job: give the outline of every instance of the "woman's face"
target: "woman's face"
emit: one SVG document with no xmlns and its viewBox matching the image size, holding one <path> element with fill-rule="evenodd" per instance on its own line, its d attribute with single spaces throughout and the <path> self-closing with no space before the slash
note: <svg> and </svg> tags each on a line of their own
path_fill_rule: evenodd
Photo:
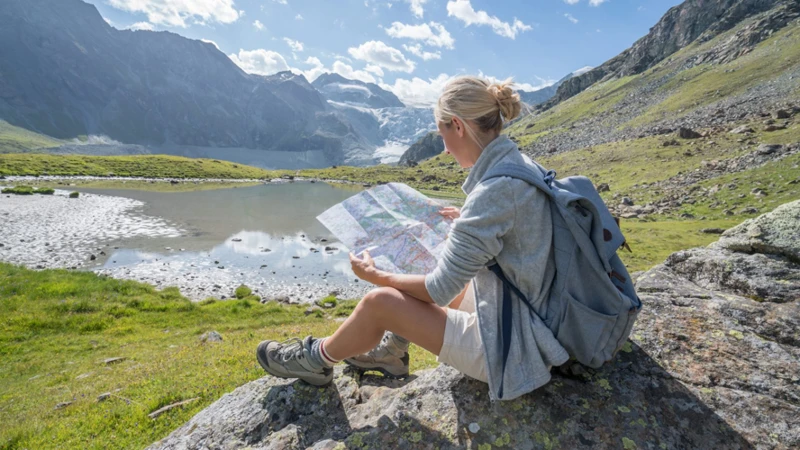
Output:
<svg viewBox="0 0 800 450">
<path fill-rule="evenodd" d="M 468 168 L 475 164 L 470 155 L 474 152 L 472 147 L 476 147 L 475 143 L 472 141 L 464 128 L 464 124 L 457 118 L 453 118 L 449 124 L 445 124 L 441 122 L 437 123 L 438 130 L 443 139 L 445 147 L 444 153 L 453 155 L 456 160 L 462 168 Z"/>
</svg>

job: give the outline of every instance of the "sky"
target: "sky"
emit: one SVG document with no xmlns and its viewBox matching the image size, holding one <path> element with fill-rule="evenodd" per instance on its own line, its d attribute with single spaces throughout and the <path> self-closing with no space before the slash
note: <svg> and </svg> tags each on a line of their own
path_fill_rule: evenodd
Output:
<svg viewBox="0 0 800 450">
<path fill-rule="evenodd" d="M 676 0 L 232 0 L 84 0 L 95 5 L 106 21 L 116 28 L 173 32 L 189 38 L 212 42 L 246 72 L 267 75 L 286 70 L 301 73 L 311 81 L 324 72 L 335 72 L 348 78 L 375 83 L 393 92 L 406 104 L 424 106 L 433 104 L 446 81 L 458 75 L 481 75 L 491 79 L 514 78 L 518 89 L 533 90 L 546 86 L 574 71 L 587 66 L 595 67 L 623 51 L 648 32 L 669 8 L 681 2 Z"/>
</svg>

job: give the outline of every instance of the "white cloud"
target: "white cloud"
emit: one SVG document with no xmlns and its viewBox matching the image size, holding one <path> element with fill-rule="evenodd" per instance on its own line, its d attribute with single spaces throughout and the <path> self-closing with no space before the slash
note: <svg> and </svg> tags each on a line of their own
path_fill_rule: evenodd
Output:
<svg viewBox="0 0 800 450">
<path fill-rule="evenodd" d="M 225 24 L 232 23 L 239 19 L 241 14 L 234 6 L 234 0 L 107 0 L 112 7 L 133 13 L 142 13 L 147 15 L 148 22 L 165 26 L 185 28 L 193 23 L 202 24 L 209 22 L 217 22 Z"/>
<path fill-rule="evenodd" d="M 423 51 L 420 44 L 408 45 L 403 44 L 403 47 L 406 51 L 426 61 L 434 59 L 441 59 L 441 52 L 437 51 L 435 52 L 431 52 Z"/>
<path fill-rule="evenodd" d="M 203 42 L 211 44 L 219 50 L 221 50 L 219 46 L 215 41 L 207 39 L 199 39 Z"/>
<path fill-rule="evenodd" d="M 564 14 L 564 16 L 571 22 L 574 24 L 576 24 L 579 22 L 578 19 L 577 19 L 570 14 L 568 13 Z"/>
<path fill-rule="evenodd" d="M 378 77 L 382 77 L 384 76 L 384 72 L 380 67 L 373 65 L 367 65 L 364 70 L 368 72 L 372 73 L 378 76 Z"/>
<path fill-rule="evenodd" d="M 279 72 L 289 70 L 290 68 L 283 56 L 276 52 L 262 49 L 250 50 L 251 51 L 240 49 L 239 53 L 229 55 L 230 59 L 246 72 L 261 75 L 270 75 Z"/>
<path fill-rule="evenodd" d="M 298 13 L 295 17 L 295 20 L 304 20 L 303 16 L 302 15 Z"/>
<path fill-rule="evenodd" d="M 415 17 L 422 18 L 424 14 L 424 10 L 423 5 L 429 0 L 403 0 L 411 5 L 409 5 L 410 10 L 414 15 Z M 391 4 L 388 5 L 391 7 Z"/>
<path fill-rule="evenodd" d="M 349 48 L 348 53 L 355 58 L 391 71 L 400 71 L 410 73 L 416 68 L 416 64 L 412 61 L 408 60 L 400 50 L 389 46 L 381 41 L 369 41 L 357 47 Z"/>
<path fill-rule="evenodd" d="M 572 5 L 576 4 L 581 0 L 564 0 L 565 3 Z"/>
<path fill-rule="evenodd" d="M 351 79 L 357 80 L 369 83 L 376 83 L 374 76 L 364 70 L 354 70 L 351 66 L 344 63 L 340 61 L 335 61 L 332 67 L 332 71 L 346 78 Z"/>
<path fill-rule="evenodd" d="M 417 77 L 410 79 L 397 78 L 393 84 L 381 83 L 379 86 L 394 93 L 404 103 L 409 106 L 430 107 L 436 103 L 445 85 L 455 77 L 442 73 L 436 77 L 425 80 Z"/>
<path fill-rule="evenodd" d="M 105 17 L 103 17 L 103 20 L 110 26 L 114 26 L 114 23 L 109 19 Z"/>
<path fill-rule="evenodd" d="M 136 31 L 137 30 L 141 30 L 152 31 L 154 30 L 154 26 L 150 23 L 146 22 L 138 22 L 133 24 L 126 28 L 127 29 Z"/>
<path fill-rule="evenodd" d="M 297 52 L 301 52 L 305 49 L 303 43 L 295 40 L 293 40 L 287 37 L 282 38 L 291 49 L 293 51 Z"/>
<path fill-rule="evenodd" d="M 264 30 L 265 26 L 263 24 L 260 20 L 255 20 L 253 23 L 253 25 L 256 29 L 260 31 Z"/>
<path fill-rule="evenodd" d="M 275 2 L 283 5 L 287 5 L 288 3 L 288 1 L 286 0 L 272 0 Z"/>
<path fill-rule="evenodd" d="M 527 25 L 515 18 L 513 23 L 504 22 L 495 16 L 490 16 L 486 11 L 475 11 L 472 6 L 469 0 L 449 0 L 447 6 L 448 16 L 452 16 L 464 22 L 466 26 L 475 25 L 483 25 L 490 26 L 496 34 L 515 40 L 517 33 L 532 30 L 531 26 Z M 589 0 L 592 1 L 604 1 L 602 0 Z"/>
<path fill-rule="evenodd" d="M 411 25 L 404 24 L 400 22 L 393 22 L 390 28 L 386 28 L 386 33 L 390 36 L 396 38 L 405 38 L 422 41 L 431 46 L 442 47 L 450 49 L 454 48 L 454 40 L 444 26 L 435 22 L 430 22 L 429 24 Z"/>
<path fill-rule="evenodd" d="M 589 0 L 590 5 L 593 6 L 599 6 L 609 0 Z"/>
</svg>

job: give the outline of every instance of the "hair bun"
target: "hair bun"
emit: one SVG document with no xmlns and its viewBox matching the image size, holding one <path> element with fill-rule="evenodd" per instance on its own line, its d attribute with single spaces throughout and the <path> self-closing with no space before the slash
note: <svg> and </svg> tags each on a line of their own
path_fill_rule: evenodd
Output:
<svg viewBox="0 0 800 450">
<path fill-rule="evenodd" d="M 512 120 L 519 116 L 522 108 L 520 97 L 512 88 L 513 83 L 511 79 L 508 79 L 499 83 L 492 83 L 488 89 L 494 96 L 498 104 L 500 112 L 503 117 L 506 121 Z"/>
</svg>

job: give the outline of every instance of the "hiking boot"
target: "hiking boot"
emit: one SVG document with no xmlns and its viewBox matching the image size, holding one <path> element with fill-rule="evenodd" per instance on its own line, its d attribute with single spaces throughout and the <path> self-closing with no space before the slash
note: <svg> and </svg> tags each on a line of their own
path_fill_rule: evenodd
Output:
<svg viewBox="0 0 800 450">
<path fill-rule="evenodd" d="M 259 344 L 256 351 L 257 360 L 263 369 L 271 375 L 282 378 L 297 378 L 316 386 L 328 385 L 333 379 L 333 368 L 326 368 L 313 363 L 309 360 L 314 339 L 308 335 L 304 340 L 293 338 L 281 343 L 269 340 L 264 341 Z"/>
<path fill-rule="evenodd" d="M 409 374 L 409 364 L 408 341 L 402 342 L 392 332 L 387 332 L 381 341 L 375 348 L 364 354 L 355 356 L 344 360 L 344 362 L 362 372 L 367 370 L 380 372 L 385 376 L 392 378 L 406 378 Z"/>
</svg>

